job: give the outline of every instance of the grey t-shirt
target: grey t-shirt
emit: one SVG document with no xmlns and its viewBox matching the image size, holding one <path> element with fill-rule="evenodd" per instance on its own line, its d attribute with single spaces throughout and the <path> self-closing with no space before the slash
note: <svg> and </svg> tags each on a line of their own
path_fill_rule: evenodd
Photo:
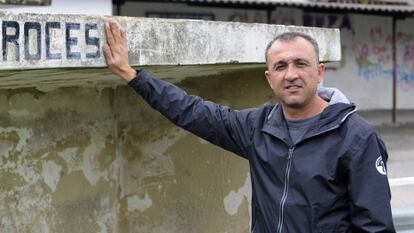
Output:
<svg viewBox="0 0 414 233">
<path fill-rule="evenodd" d="M 295 144 L 301 140 L 306 132 L 307 131 L 311 128 L 316 126 L 316 124 L 320 117 L 320 114 L 307 118 L 299 120 L 286 120 L 292 142 Z"/>
</svg>

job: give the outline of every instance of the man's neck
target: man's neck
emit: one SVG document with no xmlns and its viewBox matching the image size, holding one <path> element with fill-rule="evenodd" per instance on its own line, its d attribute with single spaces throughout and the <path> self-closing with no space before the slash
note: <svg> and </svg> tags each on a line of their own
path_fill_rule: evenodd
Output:
<svg viewBox="0 0 414 233">
<path fill-rule="evenodd" d="M 301 108 L 295 108 L 286 106 L 282 104 L 283 113 L 286 119 L 291 120 L 299 120 L 308 118 L 319 114 L 328 106 L 328 102 L 327 102 L 318 96 L 316 96 L 315 99 L 305 106 Z"/>
</svg>

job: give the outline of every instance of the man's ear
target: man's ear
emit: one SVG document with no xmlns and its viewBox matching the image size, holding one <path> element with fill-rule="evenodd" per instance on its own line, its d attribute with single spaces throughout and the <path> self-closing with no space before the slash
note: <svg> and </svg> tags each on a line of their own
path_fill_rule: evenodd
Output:
<svg viewBox="0 0 414 233">
<path fill-rule="evenodd" d="M 325 64 L 323 63 L 319 63 L 318 68 L 318 83 L 322 81 L 324 77 L 325 69 Z"/>
<path fill-rule="evenodd" d="M 265 74 L 266 78 L 269 85 L 270 85 L 271 89 L 273 89 L 272 82 L 270 75 L 270 73 L 267 69 L 265 72 Z"/>
</svg>

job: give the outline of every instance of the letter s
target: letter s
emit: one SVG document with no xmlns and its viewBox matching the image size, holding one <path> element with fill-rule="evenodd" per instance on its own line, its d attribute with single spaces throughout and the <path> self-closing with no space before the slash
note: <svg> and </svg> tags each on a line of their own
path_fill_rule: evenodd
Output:
<svg viewBox="0 0 414 233">
<path fill-rule="evenodd" d="M 94 53 L 86 53 L 86 58 L 98 58 L 100 57 L 100 53 L 99 38 L 94 37 L 90 37 L 89 33 L 91 29 L 92 30 L 96 30 L 97 28 L 97 24 L 86 24 L 85 27 L 85 39 L 86 45 L 91 45 L 96 47 L 96 52 Z"/>
</svg>

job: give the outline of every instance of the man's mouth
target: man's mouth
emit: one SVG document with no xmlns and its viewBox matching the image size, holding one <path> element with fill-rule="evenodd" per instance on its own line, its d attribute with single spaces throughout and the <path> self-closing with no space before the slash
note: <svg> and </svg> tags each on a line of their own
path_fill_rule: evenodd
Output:
<svg viewBox="0 0 414 233">
<path fill-rule="evenodd" d="M 302 87 L 299 85 L 289 85 L 285 87 L 285 89 L 292 90 L 298 89 Z"/>
</svg>

